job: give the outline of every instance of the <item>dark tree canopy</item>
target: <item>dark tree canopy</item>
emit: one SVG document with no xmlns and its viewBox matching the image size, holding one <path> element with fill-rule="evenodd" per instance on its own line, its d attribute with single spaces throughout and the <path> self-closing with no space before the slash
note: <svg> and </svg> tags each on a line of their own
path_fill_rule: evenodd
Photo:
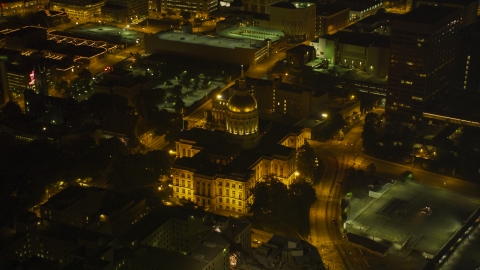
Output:
<svg viewBox="0 0 480 270">
<path fill-rule="evenodd" d="M 299 173 L 299 177 L 304 178 L 308 181 L 313 182 L 314 178 L 315 178 L 316 164 L 317 157 L 313 149 L 309 144 L 307 141 L 303 146 L 298 149 L 297 162 L 297 169 Z"/>
<path fill-rule="evenodd" d="M 1 108 L 1 112 L 2 120 L 4 120 L 8 122 L 19 122 L 23 115 L 23 113 L 18 103 L 14 101 L 10 101 L 5 104 L 5 106 Z"/>
</svg>

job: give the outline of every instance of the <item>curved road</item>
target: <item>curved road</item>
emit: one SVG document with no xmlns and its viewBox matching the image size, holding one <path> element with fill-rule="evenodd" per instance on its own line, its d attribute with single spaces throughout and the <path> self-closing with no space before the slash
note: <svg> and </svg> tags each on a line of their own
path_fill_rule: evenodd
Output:
<svg viewBox="0 0 480 270">
<path fill-rule="evenodd" d="M 368 269 L 365 259 L 358 249 L 353 249 L 342 236 L 343 230 L 342 226 L 340 201 L 341 195 L 341 185 L 336 185 L 336 182 L 342 182 L 345 176 L 345 170 L 351 166 L 366 171 L 369 164 L 374 163 L 376 167 L 375 174 L 384 179 L 395 179 L 406 170 L 412 171 L 416 181 L 426 184 L 435 188 L 446 188 L 461 193 L 480 197 L 480 190 L 477 185 L 459 179 L 424 170 L 416 163 L 412 169 L 412 164 L 400 164 L 380 159 L 364 154 L 362 150 L 362 144 L 361 133 L 363 129 L 363 121 L 361 121 L 348 132 L 342 142 L 336 141 L 321 142 L 313 141 L 308 142 L 324 162 L 326 168 L 321 182 L 315 187 L 317 192 L 318 200 L 311 209 L 311 242 L 318 247 L 323 260 L 328 269 Z M 332 224 L 332 219 L 336 219 L 336 224 Z"/>
</svg>

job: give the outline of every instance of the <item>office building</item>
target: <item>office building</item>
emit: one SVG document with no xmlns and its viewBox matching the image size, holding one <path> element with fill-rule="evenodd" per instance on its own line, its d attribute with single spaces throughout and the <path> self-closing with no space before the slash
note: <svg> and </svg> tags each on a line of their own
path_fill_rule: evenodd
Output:
<svg viewBox="0 0 480 270">
<path fill-rule="evenodd" d="M 5 104 L 10 101 L 9 95 L 8 82 L 7 78 L 7 74 L 4 61 L 2 60 L 0 60 L 0 106 L 4 105 Z"/>
<path fill-rule="evenodd" d="M 270 6 L 270 28 L 277 29 L 283 31 L 285 35 L 290 36 L 292 42 L 302 42 L 311 39 L 315 37 L 316 6 L 314 3 L 302 2 L 279 2 Z"/>
<path fill-rule="evenodd" d="M 311 42 L 311 45 L 316 48 L 317 57 L 322 58 L 327 60 L 329 64 L 348 66 L 357 68 L 369 74 L 381 77 L 387 77 L 390 63 L 390 37 L 386 35 L 381 35 L 369 33 L 362 33 L 339 31 L 337 33 L 320 38 Z"/>
<path fill-rule="evenodd" d="M 456 50 L 455 67 L 452 71 L 453 77 L 454 75 L 452 86 L 455 90 L 464 90 L 476 92 L 480 92 L 480 52 L 478 48 L 480 48 L 480 27 L 479 29 L 480 22 L 463 28 L 458 37 L 456 46 L 463 49 Z"/>
<path fill-rule="evenodd" d="M 162 12 L 166 12 L 167 9 L 183 12 L 184 11 L 190 12 L 192 15 L 192 17 L 203 18 L 209 18 L 210 14 L 218 10 L 218 1 L 214 0 L 165 0 L 161 2 L 161 8 Z"/>
<path fill-rule="evenodd" d="M 327 34 L 332 34 L 341 29 L 345 27 L 349 24 L 349 16 L 350 8 L 337 4 L 332 5 L 317 5 L 316 12 L 316 36 L 321 37 Z"/>
<path fill-rule="evenodd" d="M 238 261 L 242 261 L 251 253 L 251 237 L 252 231 L 250 223 L 231 218 L 215 215 L 201 210 L 189 209 L 184 207 L 174 206 L 168 207 L 162 206 L 153 210 L 133 226 L 127 233 L 115 240 L 112 244 L 119 251 L 115 254 L 118 259 L 117 269 L 150 269 L 161 262 L 163 269 L 188 269 L 196 270 L 229 269 L 232 256 Z"/>
<path fill-rule="evenodd" d="M 397 17 L 392 20 L 391 53 L 390 64 L 388 76 L 386 104 L 386 112 L 391 115 L 398 115 L 414 120 L 421 120 L 421 113 L 450 90 L 452 79 L 452 74 L 451 70 L 454 63 L 456 38 L 461 26 L 461 10 L 456 8 L 440 7 L 424 5 L 417 8 L 408 13 Z"/>
<path fill-rule="evenodd" d="M 30 89 L 35 90 L 36 93 L 40 94 L 48 94 L 48 85 L 51 81 L 51 67 L 46 68 L 45 66 L 38 66 L 27 64 L 20 64 L 16 63 L 6 63 L 5 66 L 7 73 L 6 75 L 8 84 L 8 89 L 10 93 L 15 96 L 22 96 L 25 89 Z"/>
<path fill-rule="evenodd" d="M 116 14 L 116 19 L 120 22 L 134 22 L 147 16 L 148 16 L 148 0 L 107 0 L 104 7 L 102 7 L 102 14 Z M 125 10 L 127 16 L 123 17 L 125 14 Z"/>
<path fill-rule="evenodd" d="M 119 193 L 101 188 L 91 187 L 69 186 L 49 199 L 48 201 L 40 206 L 40 214 L 42 219 L 84 228 L 94 231 L 100 232 L 104 234 L 117 236 L 122 234 L 128 230 L 134 222 L 140 219 L 146 212 L 146 200 L 143 198 L 133 198 L 124 194 Z"/>
<path fill-rule="evenodd" d="M 252 95 L 253 94 L 257 102 L 258 113 L 260 118 L 273 120 L 279 122 L 293 123 L 310 116 L 318 116 L 323 108 L 327 108 L 328 97 L 328 93 L 302 86 L 282 82 L 282 78 L 277 78 L 273 80 L 259 79 L 246 77 L 247 87 Z M 228 100 L 233 93 L 233 89 L 229 89 L 212 100 L 212 114 L 215 121 L 224 124 L 226 120 L 226 112 L 228 108 Z M 288 75 L 286 77 L 288 81 Z"/>
<path fill-rule="evenodd" d="M 412 4 L 414 8 L 418 7 L 422 5 L 428 5 L 444 7 L 450 7 L 457 8 L 461 10 L 461 28 L 465 27 L 476 22 L 477 13 L 479 5 L 479 0 L 415 0 Z"/>
<path fill-rule="evenodd" d="M 271 10 L 271 6 L 275 4 L 280 2 L 284 2 L 284 0 L 268 0 L 264 1 L 250 0 L 244 0 L 243 3 L 243 10 L 253 12 L 266 14 L 270 14 Z"/>
<path fill-rule="evenodd" d="M 381 7 L 382 9 L 382 2 L 377 0 L 378 1 L 341 1 L 342 5 L 349 7 L 350 9 L 349 13 L 350 21 L 355 21 L 360 20 L 370 15 L 372 15 L 376 13 Z"/>
<path fill-rule="evenodd" d="M 50 8 L 55 11 L 60 11 L 65 12 L 72 18 L 82 23 L 93 21 L 97 21 L 100 17 L 101 13 L 101 7 L 105 5 L 106 0 L 53 0 L 50 3 Z"/>
<path fill-rule="evenodd" d="M 287 65 L 290 71 L 301 71 L 305 66 L 307 64 L 314 60 L 316 57 L 316 51 L 314 47 L 303 44 L 298 45 L 286 51 L 286 56 L 285 60 L 287 61 Z"/>
</svg>

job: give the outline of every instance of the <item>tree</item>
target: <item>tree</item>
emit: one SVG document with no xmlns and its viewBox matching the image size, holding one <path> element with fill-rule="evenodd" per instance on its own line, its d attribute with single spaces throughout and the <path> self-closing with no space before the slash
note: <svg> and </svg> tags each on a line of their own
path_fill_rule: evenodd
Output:
<svg viewBox="0 0 480 270">
<path fill-rule="evenodd" d="M 367 167 L 367 168 L 370 172 L 370 175 L 373 176 L 374 171 L 375 173 L 376 167 L 374 163 L 370 163 Z"/>
<path fill-rule="evenodd" d="M 23 114 L 22 110 L 19 105 L 16 101 L 10 101 L 6 103 L 6 104 L 1 110 L 2 119 L 9 122 L 17 122 L 22 118 Z"/>
<path fill-rule="evenodd" d="M 291 184 L 288 190 L 289 194 L 289 196 L 292 200 L 296 207 L 296 209 L 307 209 L 309 210 L 311 205 L 317 200 L 316 192 L 314 188 L 309 184 L 306 182 L 298 182 Z"/>
<path fill-rule="evenodd" d="M 113 94 L 101 93 L 96 93 L 87 100 L 81 101 L 80 105 L 87 113 L 92 114 L 94 119 L 103 119 L 106 114 L 113 112 L 119 112 L 126 113 L 131 111 L 131 107 L 128 105 L 128 101 L 125 97 Z"/>
<path fill-rule="evenodd" d="M 89 70 L 84 68 L 78 74 L 78 78 L 83 82 L 86 84 L 90 84 L 93 77 L 91 72 Z"/>
<path fill-rule="evenodd" d="M 303 146 L 298 149 L 297 160 L 297 169 L 301 177 L 303 177 L 308 181 L 313 182 L 314 178 L 315 169 L 316 165 L 317 157 L 313 149 L 309 144 L 307 141 Z"/>
<path fill-rule="evenodd" d="M 185 103 L 182 98 L 178 97 L 177 97 L 175 101 L 174 108 L 177 113 L 181 113 L 185 107 Z"/>
<path fill-rule="evenodd" d="M 176 12 L 174 10 L 170 9 L 166 9 L 166 12 L 170 19 L 171 17 L 172 16 L 176 14 Z"/>
<path fill-rule="evenodd" d="M 372 112 L 368 113 L 365 117 L 364 121 L 366 122 L 364 123 L 371 123 L 375 124 L 376 120 L 377 122 L 378 116 L 378 115 Z"/>
<path fill-rule="evenodd" d="M 190 20 L 192 16 L 191 12 L 187 11 L 183 11 L 182 10 L 181 15 L 184 19 L 188 21 L 189 20 Z"/>
<path fill-rule="evenodd" d="M 166 91 L 164 89 L 160 88 L 157 88 L 153 89 L 145 90 L 143 93 L 145 102 L 147 106 L 147 107 L 154 106 L 161 104 L 165 99 L 166 95 Z"/>
<path fill-rule="evenodd" d="M 112 167 L 112 172 L 108 174 L 109 183 L 115 189 L 126 192 L 131 192 L 137 189 L 153 186 L 157 183 L 160 176 L 169 173 L 170 161 L 170 155 L 165 151 L 152 151 L 145 154 L 132 154 L 124 157 L 117 161 Z"/>
<path fill-rule="evenodd" d="M 184 88 L 180 85 L 175 85 L 171 90 L 171 95 L 175 97 L 181 97 L 182 95 L 182 88 Z"/>
<path fill-rule="evenodd" d="M 363 140 L 363 147 L 370 150 L 374 149 L 376 145 L 377 141 L 376 136 L 376 132 L 375 130 L 373 121 L 366 121 L 364 125 L 362 134 L 361 136 Z"/>
<path fill-rule="evenodd" d="M 55 85 L 55 89 L 57 93 L 58 94 L 59 94 L 63 91 L 65 91 L 68 87 L 68 82 L 64 80 L 62 80 L 58 82 Z"/>
</svg>

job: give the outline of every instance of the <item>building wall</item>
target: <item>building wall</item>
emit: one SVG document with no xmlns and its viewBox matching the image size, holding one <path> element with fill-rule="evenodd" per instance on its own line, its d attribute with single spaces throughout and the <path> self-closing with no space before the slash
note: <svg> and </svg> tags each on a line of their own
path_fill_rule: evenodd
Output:
<svg viewBox="0 0 480 270">
<path fill-rule="evenodd" d="M 188 11 L 192 13 L 192 17 L 204 18 L 208 18 L 212 12 L 218 10 L 218 1 L 214 0 L 166 0 L 161 2 L 162 13 L 165 13 L 168 8 L 177 12 Z"/>
<path fill-rule="evenodd" d="M 129 22 L 133 22 L 142 18 L 148 15 L 148 0 L 107 0 L 107 3 L 110 4 L 125 7 L 127 7 L 127 10 Z"/>
<path fill-rule="evenodd" d="M 282 115 L 294 119 L 300 120 L 318 112 L 326 103 L 329 95 L 315 96 L 313 90 L 309 92 L 308 91 L 294 92 L 282 89 L 278 85 L 281 81 L 278 79 L 273 85 L 259 86 L 257 85 L 253 86 L 256 100 L 257 98 L 258 109 L 261 116 L 276 115 Z"/>
<path fill-rule="evenodd" d="M 332 34 L 341 29 L 345 27 L 349 24 L 349 8 L 347 8 L 335 14 L 327 16 L 317 15 L 316 24 L 316 36 L 320 37 L 328 34 Z"/>
<path fill-rule="evenodd" d="M 271 5 L 272 5 L 279 2 L 286 2 L 283 0 L 268 0 L 262 1 L 248 0 L 244 0 L 243 3 L 243 10 L 265 14 L 271 14 Z"/>
<path fill-rule="evenodd" d="M 5 103 L 9 102 L 10 98 L 9 97 L 9 89 L 7 77 L 7 73 L 5 67 L 4 61 L 0 60 L 0 106 L 4 105 Z"/>
<path fill-rule="evenodd" d="M 316 9 L 315 4 L 311 4 L 310 6 L 302 8 L 292 9 L 276 7 L 272 6 L 270 14 L 270 28 L 277 29 L 283 31 L 286 35 L 291 36 L 304 36 L 305 40 L 311 39 L 315 37 L 315 31 Z"/>
<path fill-rule="evenodd" d="M 59 1 L 50 1 L 50 8 L 55 11 L 61 11 L 65 12 L 72 18 L 77 18 L 83 23 L 89 21 L 95 20 L 94 15 L 97 14 L 101 14 L 101 7 L 105 5 L 105 0 L 92 4 L 84 4 L 78 3 L 80 4 L 63 3 Z"/>
</svg>

